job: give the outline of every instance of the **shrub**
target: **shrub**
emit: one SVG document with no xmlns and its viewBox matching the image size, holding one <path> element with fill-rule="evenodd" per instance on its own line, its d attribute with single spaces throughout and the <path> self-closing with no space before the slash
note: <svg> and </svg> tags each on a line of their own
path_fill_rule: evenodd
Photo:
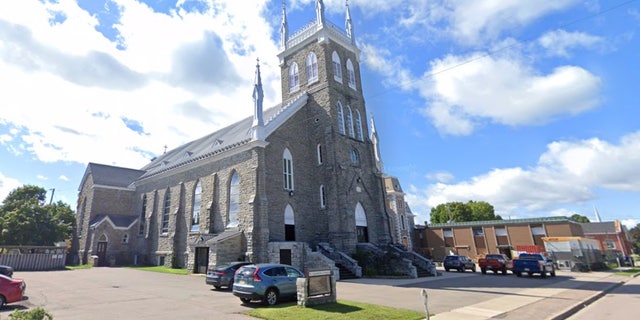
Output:
<svg viewBox="0 0 640 320">
<path fill-rule="evenodd" d="M 26 311 L 27 310 L 18 310 L 10 314 L 9 317 L 10 320 L 52 320 L 53 316 L 40 307 L 34 309 Z"/>
</svg>

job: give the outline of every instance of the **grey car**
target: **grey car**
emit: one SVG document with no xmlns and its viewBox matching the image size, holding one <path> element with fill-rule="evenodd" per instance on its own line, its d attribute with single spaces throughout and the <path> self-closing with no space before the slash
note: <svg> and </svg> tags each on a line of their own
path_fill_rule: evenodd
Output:
<svg viewBox="0 0 640 320">
<path fill-rule="evenodd" d="M 474 262 L 470 258 L 466 256 L 456 255 L 449 255 L 446 256 L 443 264 L 444 268 L 447 272 L 451 269 L 455 269 L 460 272 L 464 272 L 466 270 L 472 270 L 472 272 L 476 272 L 476 266 Z"/>
<path fill-rule="evenodd" d="M 227 287 L 232 290 L 233 285 L 235 272 L 241 267 L 252 263 L 248 262 L 234 262 L 230 263 L 221 265 L 211 268 L 207 271 L 206 280 L 205 279 L 206 284 L 211 285 L 216 289 L 220 289 L 222 287 Z"/>
<path fill-rule="evenodd" d="M 242 267 L 236 272 L 233 287 L 233 294 L 238 297 L 243 303 L 247 303 L 253 300 L 259 300 L 268 305 L 274 305 L 282 299 L 291 298 L 296 298 L 297 294 L 297 287 L 296 283 L 297 279 L 304 276 L 302 272 L 298 269 L 289 265 L 279 264 L 256 264 Z"/>
</svg>

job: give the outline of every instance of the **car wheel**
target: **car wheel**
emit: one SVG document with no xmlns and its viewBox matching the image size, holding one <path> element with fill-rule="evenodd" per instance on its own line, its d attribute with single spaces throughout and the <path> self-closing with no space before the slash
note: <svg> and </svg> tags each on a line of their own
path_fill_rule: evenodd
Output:
<svg viewBox="0 0 640 320">
<path fill-rule="evenodd" d="M 222 287 L 219 285 L 214 285 L 214 287 L 217 291 L 218 290 Z"/>
<path fill-rule="evenodd" d="M 540 276 L 542 278 L 546 278 L 546 271 L 542 270 Z"/>
<path fill-rule="evenodd" d="M 508 269 L 504 268 L 500 271 L 502 271 L 502 275 L 506 275 L 507 274 L 507 270 Z"/>
<path fill-rule="evenodd" d="M 553 270 L 552 270 L 550 274 L 552 276 L 550 277 L 555 277 L 556 275 L 555 269 Z"/>
<path fill-rule="evenodd" d="M 517 277 L 521 277 L 522 275 L 522 273 L 520 272 L 515 272 L 515 273 Z"/>
<path fill-rule="evenodd" d="M 249 303 L 251 300 L 248 298 L 240 298 L 241 302 L 244 303 Z"/>
<path fill-rule="evenodd" d="M 460 272 L 464 272 L 465 271 L 465 267 L 463 266 L 459 269 L 457 270 Z"/>
<path fill-rule="evenodd" d="M 475 265 L 472 269 L 472 272 L 476 272 L 476 268 Z"/>
<path fill-rule="evenodd" d="M 272 306 L 276 304 L 278 300 L 278 294 L 275 289 L 270 289 L 266 292 L 264 300 L 265 304 Z"/>
<path fill-rule="evenodd" d="M 3 308 L 5 304 L 6 301 L 5 300 L 4 296 L 0 295 L 0 308 Z"/>
<path fill-rule="evenodd" d="M 481 272 L 482 274 L 486 274 L 487 271 L 486 268 L 481 268 Z"/>
<path fill-rule="evenodd" d="M 234 280 L 232 279 L 231 279 L 228 285 L 228 289 L 231 290 L 233 289 Z"/>
<path fill-rule="evenodd" d="M 450 269 L 449 268 L 445 268 L 446 272 L 450 272 Z"/>
</svg>

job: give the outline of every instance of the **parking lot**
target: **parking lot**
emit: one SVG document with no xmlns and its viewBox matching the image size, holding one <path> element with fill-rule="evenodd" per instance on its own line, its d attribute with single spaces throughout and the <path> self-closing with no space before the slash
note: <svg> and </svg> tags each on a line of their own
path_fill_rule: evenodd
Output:
<svg viewBox="0 0 640 320">
<path fill-rule="evenodd" d="M 228 290 L 218 291 L 207 285 L 203 275 L 176 275 L 144 271 L 126 268 L 93 268 L 69 271 L 29 272 L 16 272 L 13 277 L 26 279 L 28 301 L 8 305 L 0 311 L 0 318 L 5 318 L 14 310 L 42 307 L 58 319 L 254 319 L 243 314 L 252 308 L 263 307 L 259 304 L 244 305 Z M 538 277 L 526 277 L 518 278 L 511 274 L 505 276 L 467 272 L 445 272 L 441 269 L 442 276 L 414 279 L 374 279 L 366 278 L 337 282 L 337 299 L 381 305 L 425 312 L 420 291 L 426 288 L 429 294 L 429 312 L 437 317 L 453 312 L 470 310 L 476 313 L 481 309 L 493 314 L 500 314 L 503 319 L 518 319 L 529 311 L 534 314 L 550 316 L 601 290 L 606 284 L 603 280 L 609 281 L 608 275 L 600 273 L 581 273 L 559 272 L 557 277 L 542 279 Z M 518 313 L 510 317 L 509 312 L 516 309 Z"/>
</svg>

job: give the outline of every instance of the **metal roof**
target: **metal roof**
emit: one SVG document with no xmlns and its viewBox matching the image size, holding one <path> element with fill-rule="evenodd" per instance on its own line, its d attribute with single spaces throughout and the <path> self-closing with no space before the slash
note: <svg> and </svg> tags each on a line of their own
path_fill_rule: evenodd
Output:
<svg viewBox="0 0 640 320">
<path fill-rule="evenodd" d="M 557 217 L 551 217 L 533 218 L 519 219 L 497 220 L 475 221 L 457 222 L 445 223 L 429 224 L 428 226 L 429 228 L 458 227 L 488 226 L 495 225 L 527 224 L 555 223 L 577 223 L 567 217 L 559 216 Z"/>
</svg>

